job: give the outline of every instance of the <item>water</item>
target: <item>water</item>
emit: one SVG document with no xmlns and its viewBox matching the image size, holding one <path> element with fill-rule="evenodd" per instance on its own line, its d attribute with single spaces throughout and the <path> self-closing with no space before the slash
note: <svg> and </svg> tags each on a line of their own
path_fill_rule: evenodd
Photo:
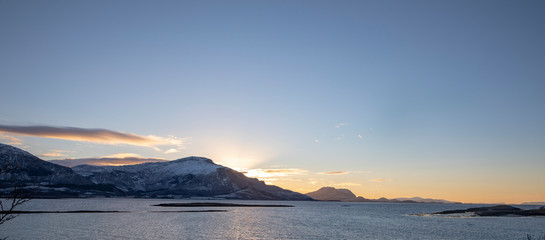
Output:
<svg viewBox="0 0 545 240">
<path fill-rule="evenodd" d="M 95 210 L 130 211 L 117 213 L 39 214 L 24 214 L 0 226 L 0 238 L 8 236 L 10 240 L 17 239 L 495 239 L 526 239 L 526 234 L 542 237 L 545 232 L 545 217 L 488 217 L 454 218 L 434 216 L 422 217 L 409 215 L 456 209 L 462 209 L 483 205 L 449 204 L 411 204 L 369 203 L 312 202 L 261 201 L 220 201 L 248 204 L 287 204 L 296 206 L 289 208 L 230 208 L 226 207 L 212 208 L 167 208 L 150 206 L 154 204 L 174 202 L 196 202 L 184 200 L 149 199 L 34 199 L 22 206 L 21 210 L 48 211 Z M 210 210 L 224 209 L 228 212 L 172 212 L 183 210 Z"/>
</svg>

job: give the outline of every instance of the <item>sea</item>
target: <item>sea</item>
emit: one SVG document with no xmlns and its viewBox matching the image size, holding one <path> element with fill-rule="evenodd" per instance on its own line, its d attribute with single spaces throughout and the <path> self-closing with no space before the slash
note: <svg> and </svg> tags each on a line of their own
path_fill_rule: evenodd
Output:
<svg viewBox="0 0 545 240">
<path fill-rule="evenodd" d="M 22 205 L 18 210 L 33 211 L 72 211 L 81 210 L 104 211 L 122 211 L 103 213 L 58 213 L 20 214 L 14 219 L 0 225 L 0 239 L 6 237 L 10 240 L 21 239 L 495 239 L 527 239 L 527 234 L 534 239 L 545 238 L 545 217 L 480 217 L 460 216 L 452 217 L 420 214 L 490 205 L 462 204 L 367 203 L 300 201 L 201 200 L 112 198 L 78 199 L 34 199 Z M 293 207 L 165 207 L 152 206 L 161 203 L 186 203 L 188 202 L 214 202 L 248 204 L 271 204 L 292 205 Z M 536 208 L 536 206 L 517 206 L 525 209 Z M 207 210 L 217 210 L 212 213 Z"/>
</svg>

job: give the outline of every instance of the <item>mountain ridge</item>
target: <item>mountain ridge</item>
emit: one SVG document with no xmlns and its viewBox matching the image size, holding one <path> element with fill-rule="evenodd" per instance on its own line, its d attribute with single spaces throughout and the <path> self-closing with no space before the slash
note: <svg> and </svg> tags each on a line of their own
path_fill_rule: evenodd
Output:
<svg viewBox="0 0 545 240">
<path fill-rule="evenodd" d="M 385 198 L 373 199 L 368 199 L 361 196 L 357 196 L 348 189 L 339 189 L 332 187 L 323 187 L 315 191 L 307 193 L 305 194 L 315 200 L 322 201 L 329 201 L 352 202 L 373 202 L 396 203 L 460 203 L 458 202 L 453 202 L 445 200 L 439 199 L 434 199 L 417 197 L 409 198 L 401 198 L 389 199 Z"/>
<path fill-rule="evenodd" d="M 17 166 L 8 172 L 0 172 L 0 180 L 4 180 L 0 187 L 0 192 L 9 191 L 11 182 L 16 182 L 28 189 L 40 189 L 34 196 L 41 197 L 72 197 L 107 196 L 162 197 L 177 198 L 198 197 L 263 200 L 313 200 L 308 196 L 272 185 L 268 185 L 254 178 L 248 178 L 244 174 L 223 166 L 215 164 L 211 159 L 195 156 L 164 162 L 152 162 L 133 165 L 115 166 L 103 166 L 79 165 L 72 168 L 67 167 L 45 161 L 21 149 L 8 145 L 0 144 L 0 165 Z"/>
</svg>

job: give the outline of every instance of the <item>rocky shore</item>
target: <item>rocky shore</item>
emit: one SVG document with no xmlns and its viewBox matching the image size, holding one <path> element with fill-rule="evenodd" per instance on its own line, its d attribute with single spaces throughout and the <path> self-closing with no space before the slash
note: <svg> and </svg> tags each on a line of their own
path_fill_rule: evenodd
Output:
<svg viewBox="0 0 545 240">
<path fill-rule="evenodd" d="M 531 209 L 527 210 L 507 205 L 496 205 L 498 206 L 486 207 L 470 208 L 462 210 L 451 210 L 433 213 L 437 215 L 462 214 L 473 214 L 477 216 L 505 216 L 509 215 L 514 216 L 545 216 L 545 207 L 541 207 L 537 209 Z"/>
</svg>

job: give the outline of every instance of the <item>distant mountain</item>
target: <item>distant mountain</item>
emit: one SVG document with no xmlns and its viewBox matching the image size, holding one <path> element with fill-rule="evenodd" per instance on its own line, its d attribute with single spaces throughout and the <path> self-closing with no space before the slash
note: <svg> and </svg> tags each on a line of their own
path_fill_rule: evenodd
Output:
<svg viewBox="0 0 545 240">
<path fill-rule="evenodd" d="M 312 200 L 310 197 L 275 186 L 266 184 L 254 178 L 248 178 L 243 174 L 229 168 L 214 164 L 210 159 L 199 157 L 190 157 L 173 161 L 146 163 L 134 165 L 116 166 L 101 166 L 81 165 L 70 168 L 62 166 L 42 160 L 23 150 L 4 144 L 0 144 L 0 166 L 11 166 L 8 172 L 0 172 L 0 192 L 8 192 L 14 183 L 30 188 L 39 190 L 35 196 L 63 197 L 108 196 L 166 197 L 210 197 L 236 199 L 277 200 Z"/>
<path fill-rule="evenodd" d="M 40 159 L 29 153 L 18 148 L 3 144 L 0 144 L 0 167 L 3 171 L 0 171 L 0 194 L 8 192 L 14 187 L 14 184 L 22 190 L 31 191 L 40 190 L 34 195 L 45 196 L 72 197 L 84 193 L 93 194 L 100 193 L 106 195 L 121 193 L 114 186 L 102 185 L 98 185 L 76 173 L 70 168 L 51 163 Z"/>
<path fill-rule="evenodd" d="M 413 201 L 421 203 L 439 203 L 452 204 L 459 203 L 461 202 L 456 202 L 440 199 L 423 198 L 419 197 L 414 197 L 410 198 L 396 198 L 393 200 L 404 201 Z"/>
<path fill-rule="evenodd" d="M 331 201 L 354 202 L 376 202 L 399 203 L 456 203 L 450 201 L 435 199 L 426 199 L 418 197 L 412 198 L 407 198 L 389 199 L 385 198 L 373 199 L 367 199 L 363 197 L 359 196 L 358 197 L 349 190 L 347 189 L 338 189 L 331 187 L 323 187 L 318 190 L 313 192 L 306 193 L 306 195 L 316 200 L 323 201 Z"/>
<path fill-rule="evenodd" d="M 316 200 L 325 201 L 353 201 L 357 198 L 355 194 L 353 194 L 350 190 L 346 189 L 336 189 L 332 187 L 323 187 L 318 190 L 313 192 L 306 193 L 306 195 Z"/>
<path fill-rule="evenodd" d="M 523 202 L 525 203 L 521 203 L 520 205 L 545 205 L 545 202 Z"/>
</svg>

